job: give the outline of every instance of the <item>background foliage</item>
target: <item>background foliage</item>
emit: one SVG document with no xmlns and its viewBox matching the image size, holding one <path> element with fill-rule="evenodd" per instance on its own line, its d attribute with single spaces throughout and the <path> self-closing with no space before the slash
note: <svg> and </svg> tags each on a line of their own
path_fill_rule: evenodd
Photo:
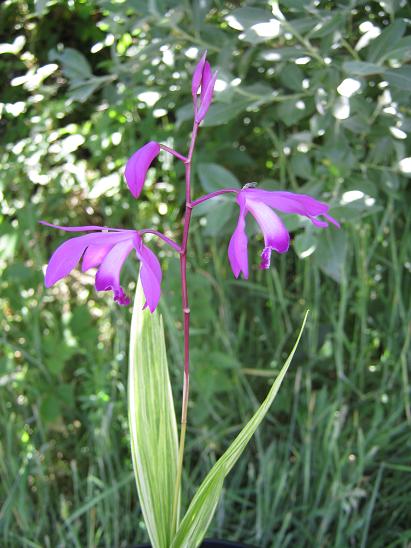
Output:
<svg viewBox="0 0 411 548">
<path fill-rule="evenodd" d="M 343 229 L 322 231 L 293 217 L 286 220 L 294 235 L 293 252 L 275 257 L 270 272 L 258 271 L 259 235 L 250 223 L 253 270 L 249 282 L 233 279 L 225 253 L 238 211 L 228 198 L 203 208 L 196 217 L 190 248 L 190 292 L 193 322 L 192 343 L 193 366 L 186 492 L 191 497 L 203 476 L 252 413 L 289 350 L 306 307 L 312 312 L 298 353 L 268 420 L 229 479 L 210 534 L 265 546 L 408 546 L 411 541 L 409 514 L 411 488 L 409 351 L 410 341 L 410 178 L 411 8 L 405 0 L 364 1 L 282 0 L 279 5 L 272 1 L 78 0 L 5 0 L 0 7 L 0 193 L 1 346 L 0 357 L 0 532 L 3 546 L 125 546 L 146 538 L 132 478 L 126 408 L 127 346 L 130 311 L 114 306 L 108 295 L 95 295 L 91 275 L 77 272 L 48 291 L 44 290 L 42 267 L 63 236 L 36 223 L 41 219 L 74 225 L 107 223 L 113 226 L 157 227 L 179 238 L 183 198 L 182 167 L 163 155 L 152 170 L 141 200 L 133 201 L 121 175 L 127 157 L 149 139 L 165 142 L 184 152 L 191 125 L 190 76 L 199 53 L 207 48 L 212 65 L 219 69 L 218 91 L 199 138 L 194 169 L 196 195 L 222 187 L 256 180 L 265 187 L 307 192 L 329 201 Z M 152 247 L 160 250 L 166 275 L 161 309 L 166 322 L 172 381 L 178 399 L 182 380 L 181 329 L 178 260 L 154 240 Z M 131 293 L 136 280 L 136 262 L 130 260 L 124 280 Z"/>
</svg>

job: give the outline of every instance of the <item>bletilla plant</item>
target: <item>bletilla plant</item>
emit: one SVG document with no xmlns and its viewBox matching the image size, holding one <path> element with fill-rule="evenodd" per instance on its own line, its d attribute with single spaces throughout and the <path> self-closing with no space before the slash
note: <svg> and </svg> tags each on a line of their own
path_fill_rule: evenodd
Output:
<svg viewBox="0 0 411 548">
<path fill-rule="evenodd" d="M 185 209 L 182 239 L 180 244 L 157 231 L 149 229 L 120 229 L 97 226 L 63 227 L 40 221 L 45 225 L 69 232 L 87 232 L 87 234 L 69 239 L 59 246 L 50 259 L 45 276 L 45 285 L 49 287 L 70 273 L 81 259 L 83 271 L 96 267 L 95 287 L 98 292 L 112 290 L 116 303 L 127 306 L 130 302 L 120 284 L 120 272 L 126 258 L 134 250 L 141 265 L 131 328 L 129 384 L 129 417 L 133 463 L 141 506 L 152 545 L 157 548 L 180 547 L 192 548 L 200 544 L 211 520 L 221 492 L 224 479 L 237 460 L 274 400 L 295 351 L 305 323 L 306 315 L 295 346 L 264 401 L 254 415 L 210 471 L 199 488 L 184 517 L 180 520 L 181 484 L 189 392 L 189 344 L 190 312 L 187 282 L 187 251 L 192 211 L 198 205 L 222 194 L 234 193 L 239 209 L 238 222 L 228 246 L 228 257 L 235 277 L 249 275 L 246 227 L 246 217 L 249 212 L 259 225 L 264 239 L 260 262 L 260 269 L 269 269 L 272 252 L 285 253 L 289 248 L 290 236 L 283 222 L 274 210 L 305 216 L 317 227 L 326 228 L 329 221 L 338 227 L 339 223 L 328 214 L 329 206 L 307 195 L 256 188 L 256 183 L 246 183 L 242 189 L 226 188 L 192 200 L 191 167 L 198 129 L 211 104 L 217 73 L 213 73 L 204 53 L 195 69 L 192 80 L 192 94 L 194 109 L 194 120 L 189 149 L 186 156 L 160 143 L 150 141 L 135 152 L 128 161 L 125 170 L 125 178 L 131 194 L 137 199 L 141 194 L 148 169 L 162 150 L 176 157 L 185 166 Z M 142 242 L 146 233 L 157 235 L 180 256 L 184 342 L 184 369 L 180 437 L 178 442 L 175 414 L 168 372 L 161 318 L 154 312 L 160 299 L 162 275 L 160 264 L 154 253 Z"/>
</svg>

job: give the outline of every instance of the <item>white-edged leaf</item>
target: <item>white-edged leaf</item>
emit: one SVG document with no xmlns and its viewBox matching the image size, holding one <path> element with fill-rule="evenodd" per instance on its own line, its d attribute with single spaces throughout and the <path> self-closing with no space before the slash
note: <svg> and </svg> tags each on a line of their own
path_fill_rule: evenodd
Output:
<svg viewBox="0 0 411 548">
<path fill-rule="evenodd" d="M 252 436 L 268 411 L 276 396 L 289 367 L 303 332 L 308 314 L 307 310 L 295 345 L 265 399 L 251 419 L 238 435 L 226 451 L 215 464 L 206 477 L 197 491 L 186 513 L 181 522 L 176 535 L 170 548 L 194 548 L 200 545 L 211 521 L 220 496 L 224 480 L 241 455 Z"/>
<path fill-rule="evenodd" d="M 133 466 L 142 511 L 153 548 L 169 548 L 173 534 L 172 527 L 172 515 L 177 466 L 178 450 L 177 427 L 168 370 L 162 319 L 156 310 L 152 315 L 147 308 L 143 309 L 145 300 L 139 279 L 136 292 L 131 325 L 129 367 L 129 420 Z"/>
</svg>

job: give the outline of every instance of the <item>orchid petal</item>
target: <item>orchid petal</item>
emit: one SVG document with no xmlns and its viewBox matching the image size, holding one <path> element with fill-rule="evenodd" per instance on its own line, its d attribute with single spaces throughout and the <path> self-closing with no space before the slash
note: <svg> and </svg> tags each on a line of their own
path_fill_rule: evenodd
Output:
<svg viewBox="0 0 411 548">
<path fill-rule="evenodd" d="M 248 249 L 247 251 L 248 243 L 247 236 L 245 230 L 245 217 L 247 212 L 244 199 L 239 193 L 237 200 L 240 207 L 240 212 L 238 222 L 235 230 L 230 240 L 228 251 L 229 260 L 235 277 L 238 278 L 240 273 L 242 272 L 245 279 L 248 279 Z"/>
<path fill-rule="evenodd" d="M 141 261 L 141 265 L 140 276 L 143 289 L 146 299 L 146 304 L 151 312 L 154 312 L 158 304 L 161 293 L 161 286 L 162 274 L 160 264 L 156 256 L 149 248 L 142 244 L 136 249 L 137 255 Z"/>
<path fill-rule="evenodd" d="M 217 76 L 217 72 L 215 72 L 208 84 L 204 92 L 201 103 L 200 107 L 195 117 L 196 124 L 199 124 L 205 117 L 211 103 L 213 95 L 214 88 Z"/>
<path fill-rule="evenodd" d="M 72 238 L 71 238 L 59 246 L 52 255 L 48 264 L 45 277 L 45 286 L 49 287 L 69 274 L 76 266 L 86 249 L 90 245 L 113 245 L 118 242 L 126 239 L 130 239 L 130 233 L 115 232 L 111 233 L 104 232 L 100 232 Z"/>
<path fill-rule="evenodd" d="M 277 210 L 287 213 L 302 215 L 310 219 L 313 224 L 323 228 L 329 226 L 326 222 L 315 218 L 321 215 L 338 227 L 340 226 L 337 221 L 327 214 L 329 208 L 328 204 L 315 199 L 308 195 L 293 193 L 285 191 L 272 191 L 260 189 L 247 189 L 243 191 L 247 197 L 253 200 L 262 202 Z"/>
<path fill-rule="evenodd" d="M 160 146 L 156 141 L 151 141 L 139 149 L 130 157 L 126 165 L 125 172 L 125 177 L 130 191 L 135 198 L 138 198 L 142 190 L 147 172 L 153 160 L 160 153 Z"/>
<path fill-rule="evenodd" d="M 125 229 L 121 229 L 111 228 L 102 226 L 92 225 L 71 227 L 56 225 L 42 220 L 38 222 L 40 224 L 60 230 L 68 232 L 76 232 L 99 231 L 104 231 L 119 232 L 128 231 Z"/>
<path fill-rule="evenodd" d="M 206 62 L 206 58 L 207 52 L 204 53 L 197 65 L 194 71 L 192 79 L 192 95 L 195 109 L 197 105 L 197 94 L 201 84 L 202 84 L 204 66 Z"/>
<path fill-rule="evenodd" d="M 121 305 L 128 305 L 130 302 L 129 298 L 126 296 L 120 284 L 120 273 L 125 260 L 134 246 L 133 240 L 131 238 L 116 244 L 105 256 L 98 270 L 95 280 L 95 287 L 97 291 L 103 291 L 112 290 L 114 294 L 114 300 Z"/>
<path fill-rule="evenodd" d="M 288 232 L 280 218 L 266 204 L 259 201 L 255 201 L 250 199 L 246 199 L 246 204 L 247 208 L 254 217 L 259 225 L 264 237 L 265 246 L 273 249 L 279 253 L 285 253 L 289 250 L 290 237 Z"/>
<path fill-rule="evenodd" d="M 324 213 L 323 215 L 327 220 L 333 224 L 338 228 L 342 227 L 341 226 L 339 222 L 327 213 Z"/>
<path fill-rule="evenodd" d="M 202 103 L 205 93 L 206 90 L 212 78 L 212 73 L 210 64 L 206 61 L 204 65 L 201 83 L 200 102 Z"/>
<path fill-rule="evenodd" d="M 99 266 L 109 251 L 112 249 L 113 245 L 89 245 L 85 251 L 82 260 L 82 271 L 85 272 L 91 268 Z"/>
<path fill-rule="evenodd" d="M 320 228 L 324 228 L 328 227 L 328 223 L 327 222 L 310 216 L 311 217 L 308 217 L 312 223 L 316 226 Z"/>
<path fill-rule="evenodd" d="M 318 201 L 310 196 L 304 194 L 300 194 L 284 191 L 273 191 L 255 188 L 250 188 L 243 191 L 247 197 L 253 200 L 257 200 L 263 202 L 268 205 L 285 213 L 293 213 L 308 216 L 316 216 L 327 212 L 329 207 L 326 203 Z"/>
</svg>

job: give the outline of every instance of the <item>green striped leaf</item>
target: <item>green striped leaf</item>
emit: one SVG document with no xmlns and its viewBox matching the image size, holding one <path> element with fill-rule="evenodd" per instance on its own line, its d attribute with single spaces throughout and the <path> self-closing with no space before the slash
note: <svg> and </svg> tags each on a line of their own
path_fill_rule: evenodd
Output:
<svg viewBox="0 0 411 548">
<path fill-rule="evenodd" d="M 301 329 L 295 344 L 290 354 L 262 404 L 251 419 L 216 463 L 210 471 L 199 488 L 182 520 L 172 544 L 170 548 L 194 548 L 200 545 L 205 535 L 214 513 L 222 490 L 224 480 L 241 455 L 252 436 L 268 411 L 276 396 L 289 367 L 303 332 L 308 314 L 308 310 L 305 315 Z"/>
<path fill-rule="evenodd" d="M 174 534 L 172 522 L 173 499 L 176 479 L 178 448 L 177 427 L 168 370 L 162 319 L 157 311 L 151 314 L 147 308 L 143 310 L 145 300 L 139 280 L 135 297 L 131 327 L 129 366 L 129 420 L 132 457 L 139 498 L 148 532 L 153 548 L 169 548 Z"/>
</svg>

